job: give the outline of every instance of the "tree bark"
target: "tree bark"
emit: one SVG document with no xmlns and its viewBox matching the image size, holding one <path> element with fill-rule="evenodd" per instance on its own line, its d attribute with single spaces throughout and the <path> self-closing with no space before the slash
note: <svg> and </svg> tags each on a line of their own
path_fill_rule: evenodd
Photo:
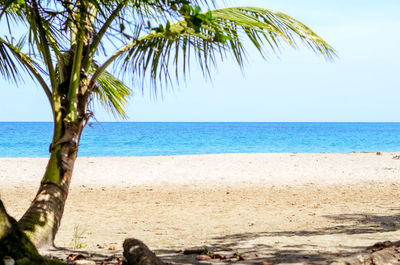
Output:
<svg viewBox="0 0 400 265">
<path fill-rule="evenodd" d="M 65 180 L 61 187 L 54 183 L 50 183 L 42 182 L 40 186 L 37 194 L 30 206 L 19 222 L 21 228 L 38 248 L 47 248 L 52 247 L 57 232 L 61 223 L 61 219 L 64 211 L 64 206 L 68 195 L 68 191 L 72 173 L 72 171 L 65 173 L 63 177 Z"/>
<path fill-rule="evenodd" d="M 81 134 L 87 122 L 88 118 L 85 113 L 77 122 L 66 122 L 63 118 L 61 126 L 61 134 L 54 138 L 50 148 L 51 152 L 50 158 L 43 178 L 36 196 L 32 202 L 30 207 L 19 221 L 20 226 L 37 248 L 49 248 L 54 247 L 54 242 L 55 236 L 60 226 L 65 204 L 67 198 L 75 161 L 77 157 L 78 148 Z M 87 102 L 81 110 L 86 112 Z"/>
<path fill-rule="evenodd" d="M 34 245 L 20 228 L 17 222 L 12 217 L 8 215 L 4 206 L 0 199 L 0 264 L 3 265 L 4 263 L 4 259 L 10 259 L 14 260 L 17 265 L 29 264 L 33 265 L 46 264 L 63 264 L 63 262 L 46 260 L 40 255 Z"/>
</svg>

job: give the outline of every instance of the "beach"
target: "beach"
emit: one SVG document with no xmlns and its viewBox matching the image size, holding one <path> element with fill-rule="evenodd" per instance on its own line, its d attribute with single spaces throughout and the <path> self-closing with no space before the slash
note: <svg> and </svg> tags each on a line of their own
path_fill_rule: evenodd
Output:
<svg viewBox="0 0 400 265">
<path fill-rule="evenodd" d="M 54 255 L 60 256 L 78 246 L 77 250 L 107 256 L 115 255 L 122 256 L 122 243 L 125 238 L 134 237 L 143 241 L 164 260 L 178 264 L 198 264 L 194 255 L 183 255 L 179 250 L 205 246 L 228 256 L 238 251 L 246 259 L 236 264 L 257 264 L 261 262 L 323 264 L 336 258 L 354 254 L 379 241 L 396 241 L 400 239 L 400 177 L 400 153 L 383 153 L 259 154 L 225 154 L 141 157 L 82 157 L 77 160 L 61 226 L 55 242 L 57 246 L 69 249 L 54 251 Z M 0 195 L 9 213 L 18 220 L 28 207 L 36 192 L 47 162 L 46 158 L 0 158 Z M 201 262 L 207 264 L 226 264 L 218 259 Z"/>
</svg>

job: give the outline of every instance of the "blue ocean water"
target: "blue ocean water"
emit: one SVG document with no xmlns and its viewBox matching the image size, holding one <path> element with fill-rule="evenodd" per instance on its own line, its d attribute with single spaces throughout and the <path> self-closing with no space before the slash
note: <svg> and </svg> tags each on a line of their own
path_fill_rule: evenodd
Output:
<svg viewBox="0 0 400 265">
<path fill-rule="evenodd" d="M 400 123 L 209 123 L 205 122 L 195 123 L 138 123 L 132 122 L 106 123 L 93 123 L 85 128 L 81 141 L 79 156 L 148 156 L 171 155 L 228 153 L 294 153 L 349 152 L 400 151 Z M 47 157 L 52 134 L 52 123 L 42 122 L 0 122 L 0 157 Z"/>
</svg>

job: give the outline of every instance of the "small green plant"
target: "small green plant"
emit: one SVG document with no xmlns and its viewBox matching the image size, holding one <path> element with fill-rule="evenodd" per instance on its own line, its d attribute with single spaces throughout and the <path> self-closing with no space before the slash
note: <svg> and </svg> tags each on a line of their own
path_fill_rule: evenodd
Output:
<svg viewBox="0 0 400 265">
<path fill-rule="evenodd" d="M 86 232 L 86 230 L 82 228 L 81 228 L 78 224 L 74 226 L 72 241 L 72 247 L 75 249 L 81 249 L 85 247 L 85 245 L 82 241 L 83 237 L 84 239 L 84 235 Z"/>
</svg>

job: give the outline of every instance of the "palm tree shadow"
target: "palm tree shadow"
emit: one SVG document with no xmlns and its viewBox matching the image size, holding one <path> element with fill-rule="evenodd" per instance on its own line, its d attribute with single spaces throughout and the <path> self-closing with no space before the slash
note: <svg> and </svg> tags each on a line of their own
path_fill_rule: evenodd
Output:
<svg viewBox="0 0 400 265">
<path fill-rule="evenodd" d="M 44 257 L 52 259 L 56 258 L 57 259 L 66 260 L 68 256 L 81 255 L 90 260 L 92 260 L 98 263 L 111 262 L 118 259 L 122 259 L 122 253 L 119 251 L 106 251 L 108 252 L 100 251 L 90 251 L 75 249 L 71 248 L 59 247 L 54 246 L 53 248 L 46 250 L 40 252 Z M 112 262 L 108 264 L 113 264 Z"/>
<path fill-rule="evenodd" d="M 359 245 L 343 246 L 330 250 L 313 242 L 312 236 L 337 235 L 359 236 L 372 235 L 378 233 L 395 232 L 398 228 L 397 224 L 400 224 L 400 214 L 389 215 L 383 216 L 371 213 L 362 214 L 357 213 L 353 214 L 326 215 L 324 217 L 338 224 L 311 230 L 273 231 L 257 232 L 235 234 L 213 238 L 212 243 L 206 246 L 212 252 L 228 256 L 232 256 L 237 251 L 245 257 L 245 261 L 236 261 L 235 264 L 260 264 L 261 261 L 266 261 L 274 263 L 295 263 L 318 264 L 327 264 L 335 260 L 353 255 L 366 250 L 367 245 Z M 176 264 L 227 264 L 218 260 L 212 260 L 205 263 L 196 261 L 196 255 L 186 255 L 174 253 L 168 250 L 157 250 L 164 261 Z M 282 242 L 277 246 L 273 240 L 277 237 L 285 237 L 295 239 L 298 244 L 294 243 L 286 244 Z M 399 212 L 399 209 L 389 209 L 393 212 Z"/>
</svg>

